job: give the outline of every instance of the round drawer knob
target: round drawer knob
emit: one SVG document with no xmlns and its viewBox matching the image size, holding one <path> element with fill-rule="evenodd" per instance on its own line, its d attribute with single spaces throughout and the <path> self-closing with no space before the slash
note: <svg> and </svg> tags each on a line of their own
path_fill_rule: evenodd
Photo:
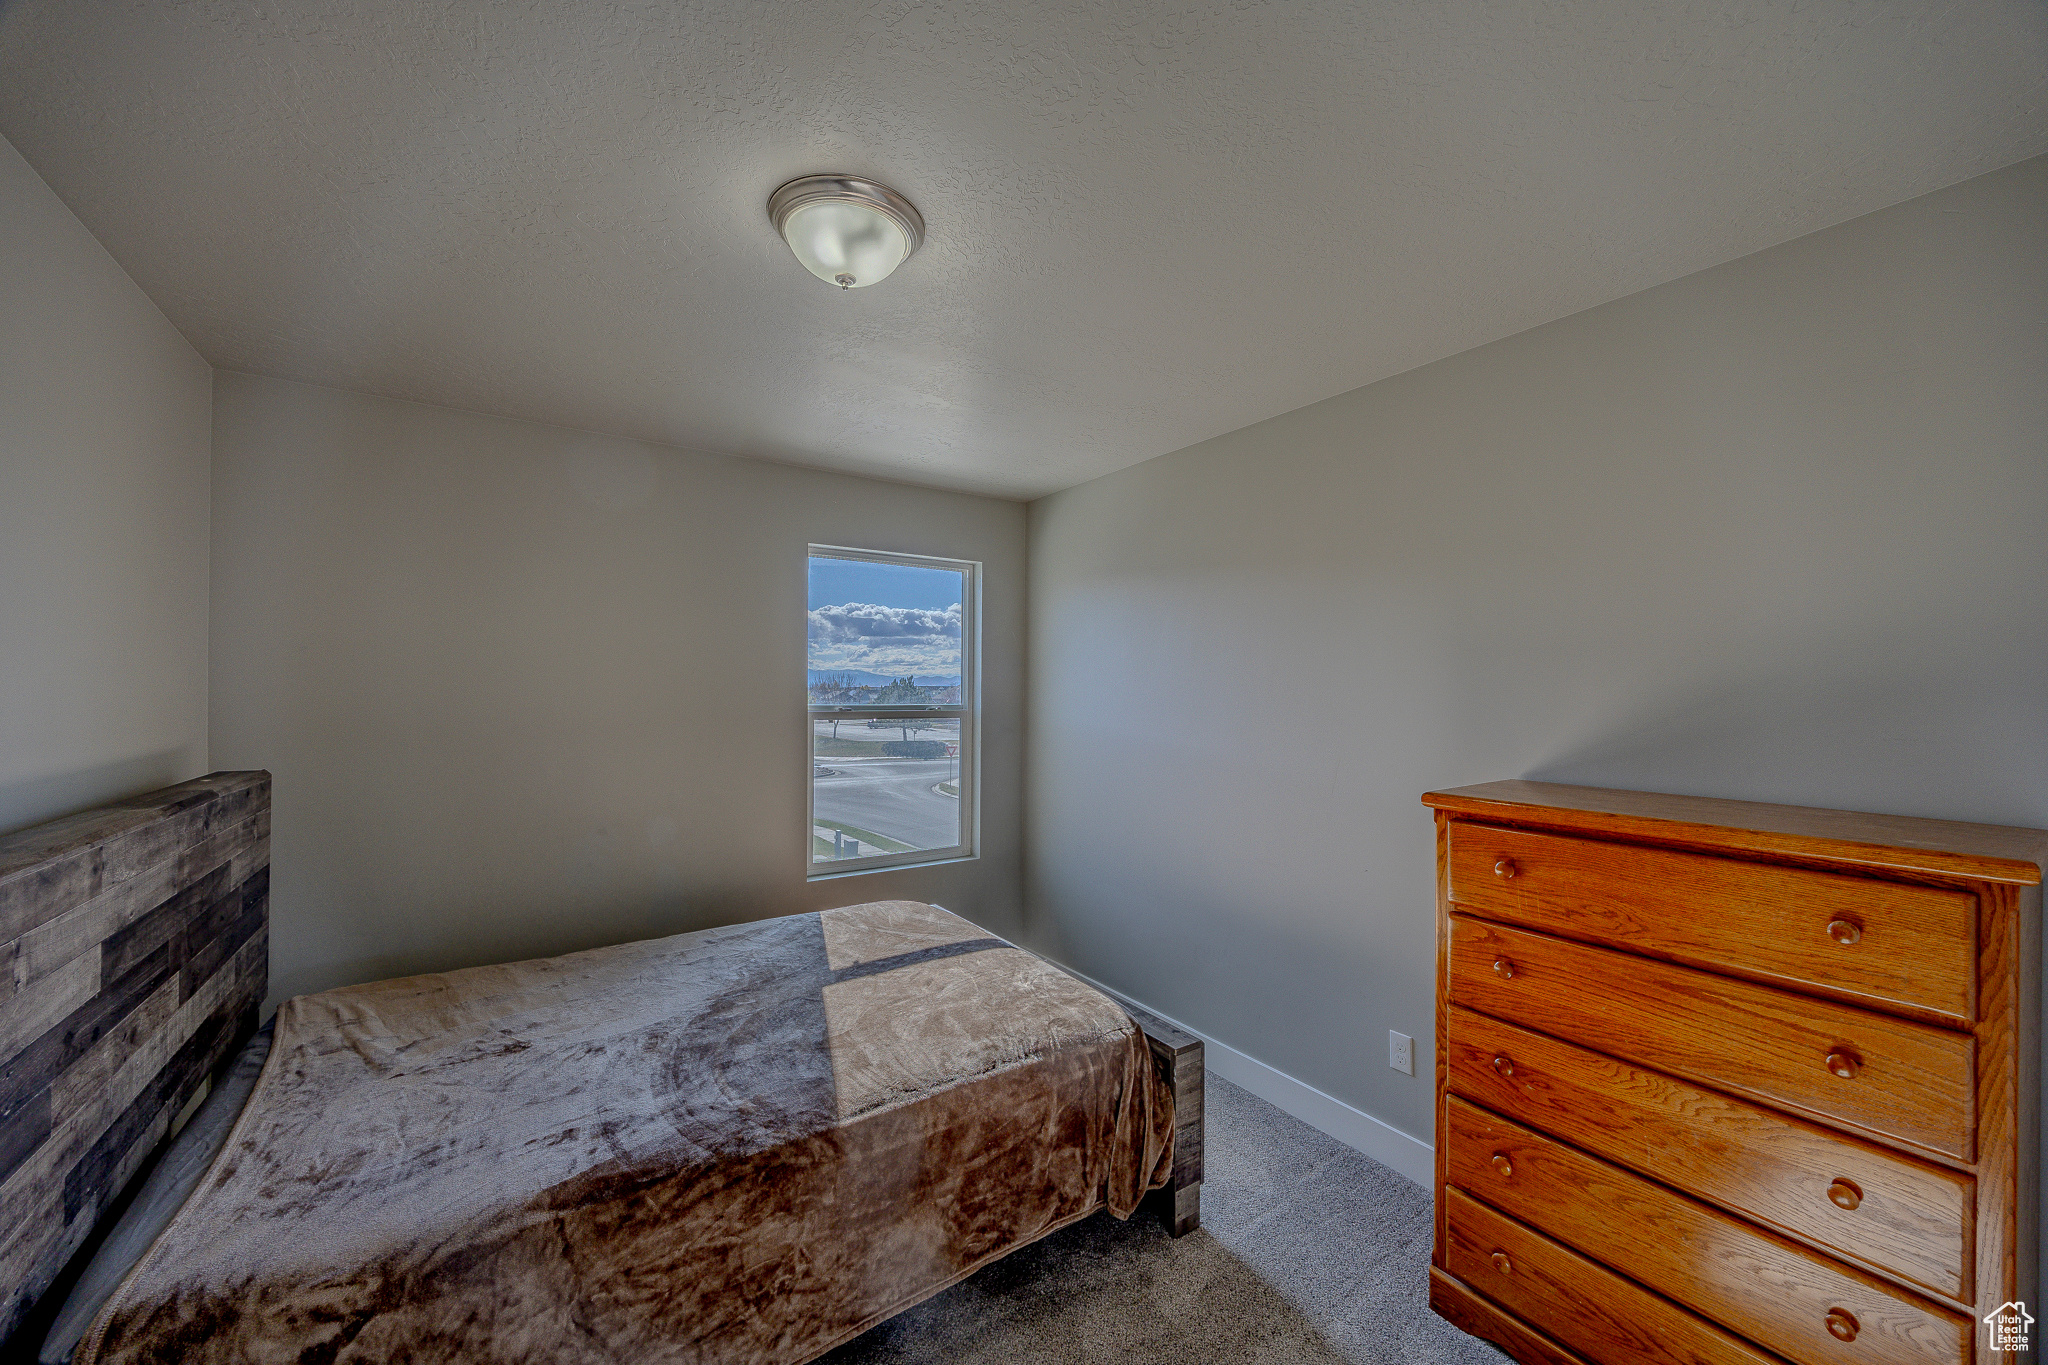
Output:
<svg viewBox="0 0 2048 1365">
<path fill-rule="evenodd" d="M 1850 920 L 1838 919 L 1827 924 L 1827 933 L 1834 942 L 1843 946 L 1853 946 L 1861 940 L 1862 930 L 1860 926 Z"/>
<path fill-rule="evenodd" d="M 1842 1342 L 1849 1342 L 1855 1339 L 1860 1329 L 1860 1325 L 1856 1317 L 1846 1309 L 1838 1307 L 1830 1310 L 1826 1316 L 1826 1326 L 1831 1335 Z"/>
<path fill-rule="evenodd" d="M 1503 857 L 1494 864 L 1494 872 L 1503 879 L 1513 879 L 1517 874 L 1519 870 L 1518 866 L 1512 858 Z"/>
<path fill-rule="evenodd" d="M 1826 1069 L 1836 1077 L 1842 1079 L 1853 1079 L 1856 1075 L 1860 1065 L 1859 1059 L 1852 1053 L 1845 1051 L 1836 1051 L 1828 1054 L 1825 1060 Z"/>
<path fill-rule="evenodd" d="M 1827 1192 L 1832 1203 L 1845 1210 L 1854 1210 L 1859 1206 L 1863 1195 L 1859 1187 L 1853 1182 L 1846 1179 L 1838 1178 L 1829 1185 Z"/>
<path fill-rule="evenodd" d="M 1493 1154 L 1489 1163 L 1505 1178 L 1511 1177 L 1513 1172 L 1513 1166 L 1510 1158 L 1505 1152 Z"/>
<path fill-rule="evenodd" d="M 1514 964 L 1506 958 L 1499 958 L 1493 964 L 1493 969 L 1498 975 L 1504 978 L 1512 978 L 1515 974 Z"/>
<path fill-rule="evenodd" d="M 1501 1250 L 1496 1250 L 1491 1253 L 1490 1259 L 1495 1268 L 1501 1273 L 1508 1274 L 1512 1273 L 1512 1263 L 1507 1253 Z"/>
<path fill-rule="evenodd" d="M 1511 1077 L 1514 1073 L 1514 1067 L 1510 1058 L 1505 1054 L 1497 1054 L 1492 1061 L 1492 1067 L 1498 1074 L 1504 1077 Z"/>
</svg>

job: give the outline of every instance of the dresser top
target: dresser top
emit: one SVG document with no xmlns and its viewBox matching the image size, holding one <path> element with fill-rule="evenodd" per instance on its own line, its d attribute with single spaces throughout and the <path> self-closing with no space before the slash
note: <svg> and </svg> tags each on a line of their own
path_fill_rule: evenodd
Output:
<svg viewBox="0 0 2048 1365">
<path fill-rule="evenodd" d="M 1423 795 L 1424 804 L 1449 813 L 1507 823 L 1564 826 L 1586 833 L 1640 838 L 1706 849 L 1793 855 L 1850 862 L 1868 868 L 1940 874 L 2024 885 L 2040 885 L 2048 865 L 2048 831 L 2023 828 L 1508 779 Z M 1565 820 L 1542 812 L 1571 812 Z"/>
</svg>

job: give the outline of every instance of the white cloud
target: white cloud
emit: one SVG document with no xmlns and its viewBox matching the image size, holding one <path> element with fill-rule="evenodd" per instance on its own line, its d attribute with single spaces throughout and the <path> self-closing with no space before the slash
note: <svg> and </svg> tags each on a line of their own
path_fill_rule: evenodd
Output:
<svg viewBox="0 0 2048 1365">
<path fill-rule="evenodd" d="M 842 669 L 894 675 L 952 676 L 961 670 L 961 612 L 958 603 L 943 610 L 893 607 L 862 603 L 816 608 L 809 613 L 809 667 L 814 670 Z"/>
</svg>

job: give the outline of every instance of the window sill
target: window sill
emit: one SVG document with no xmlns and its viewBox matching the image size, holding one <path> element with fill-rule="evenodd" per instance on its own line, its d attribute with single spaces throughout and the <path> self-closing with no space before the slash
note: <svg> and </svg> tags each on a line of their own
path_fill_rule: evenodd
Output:
<svg viewBox="0 0 2048 1365">
<path fill-rule="evenodd" d="M 832 868 L 831 863 L 824 866 L 829 869 L 807 873 L 806 882 L 812 882 L 840 879 L 848 877 L 926 868 L 978 860 L 978 852 L 958 853 L 949 851 L 941 856 L 917 861 L 895 862 L 841 869 Z"/>
</svg>

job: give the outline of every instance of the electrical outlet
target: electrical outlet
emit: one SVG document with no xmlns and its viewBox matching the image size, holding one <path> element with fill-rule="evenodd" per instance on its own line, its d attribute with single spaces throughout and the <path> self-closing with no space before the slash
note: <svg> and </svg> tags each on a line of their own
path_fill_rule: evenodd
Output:
<svg viewBox="0 0 2048 1365">
<path fill-rule="evenodd" d="M 1408 1035 L 1390 1029 L 1389 1038 L 1389 1065 L 1393 1069 L 1411 1076 L 1415 1074 L 1414 1063 L 1413 1039 Z"/>
</svg>

